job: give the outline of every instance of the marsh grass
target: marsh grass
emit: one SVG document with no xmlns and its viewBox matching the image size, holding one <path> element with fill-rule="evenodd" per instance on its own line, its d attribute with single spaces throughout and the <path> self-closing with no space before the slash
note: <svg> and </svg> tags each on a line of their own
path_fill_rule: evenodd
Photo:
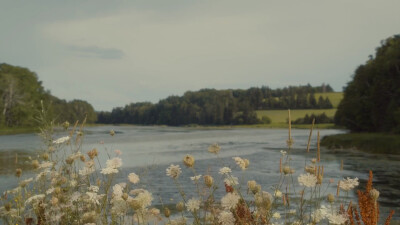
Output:
<svg viewBox="0 0 400 225">
<path fill-rule="evenodd" d="M 253 224 L 354 224 L 354 221 L 371 221 L 376 223 L 363 222 L 366 224 L 378 224 L 378 194 L 372 191 L 372 176 L 366 191 L 359 195 L 360 202 L 358 208 L 351 203 L 348 195 L 358 184 L 357 178 L 339 180 L 336 194 L 326 192 L 331 187 L 335 187 L 335 181 L 324 179 L 324 166 L 320 156 L 318 131 L 317 151 L 308 151 L 304 168 L 294 168 L 292 164 L 293 139 L 291 135 L 291 125 L 289 121 L 288 138 L 286 142 L 286 149 L 276 153 L 280 155 L 280 162 L 275 169 L 279 172 L 279 181 L 270 188 L 263 187 L 255 180 L 245 181 L 245 173 L 252 163 L 246 158 L 232 157 L 235 166 L 227 167 L 218 154 L 224 147 L 213 143 L 208 149 L 209 154 L 214 154 L 219 163 L 211 165 L 204 174 L 198 174 L 194 157 L 190 155 L 182 156 L 183 162 L 178 165 L 171 165 L 165 170 L 181 199 L 176 199 L 176 204 L 164 204 L 165 200 L 160 198 L 161 206 L 155 207 L 152 203 L 157 193 L 151 193 L 143 183 L 143 177 L 131 172 L 122 183 L 117 183 L 121 178 L 120 170 L 122 165 L 121 151 L 106 147 L 95 149 L 82 149 L 85 138 L 85 121 L 71 125 L 64 123 L 65 136 L 56 138 L 53 123 L 47 119 L 44 110 L 38 119 L 42 125 L 40 134 L 43 139 L 44 147 L 38 156 L 31 159 L 30 165 L 34 168 L 35 176 L 22 181 L 21 176 L 25 171 L 16 167 L 15 176 L 19 183 L 18 187 L 5 192 L 1 197 L 0 216 L 4 224 L 84 224 L 88 225 L 99 224 L 214 224 L 218 225 Z M 183 182 L 193 182 L 195 188 L 184 190 Z M 104 162 L 99 161 L 99 154 L 107 155 L 108 160 Z M 224 195 L 221 199 L 216 194 L 217 189 L 224 190 Z M 182 171 L 193 174 L 191 178 L 181 176 Z M 375 216 L 370 216 L 371 209 L 375 210 Z M 119 135 L 113 131 L 109 131 L 111 136 Z M 302 171 L 299 176 L 294 175 L 296 171 Z M 209 171 L 220 171 L 214 175 Z M 362 218 L 353 220 L 352 216 Z M 310 131 L 310 142 L 313 131 Z M 243 174 L 239 178 L 236 174 Z"/>
</svg>

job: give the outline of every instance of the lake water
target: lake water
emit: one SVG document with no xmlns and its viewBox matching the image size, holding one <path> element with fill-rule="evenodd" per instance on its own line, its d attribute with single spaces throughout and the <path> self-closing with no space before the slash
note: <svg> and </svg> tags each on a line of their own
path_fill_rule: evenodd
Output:
<svg viewBox="0 0 400 225">
<path fill-rule="evenodd" d="M 115 126 L 101 126 L 99 127 L 90 127 L 85 130 L 84 153 L 96 147 L 100 153 L 100 160 L 103 164 L 107 158 L 106 151 L 114 156 L 114 149 L 122 150 L 123 169 L 118 178 L 118 182 L 126 182 L 126 177 L 131 171 L 141 175 L 141 184 L 154 194 L 154 204 L 159 204 L 161 196 L 164 204 L 175 203 L 180 200 L 173 181 L 165 175 L 165 169 L 171 164 L 180 164 L 183 171 L 180 180 L 186 190 L 190 190 L 194 187 L 189 177 L 194 175 L 191 171 L 186 169 L 182 162 L 183 157 L 187 154 L 193 155 L 196 160 L 195 168 L 198 174 L 212 173 L 215 178 L 220 167 L 227 166 L 233 167 L 233 173 L 245 186 L 248 180 L 255 180 L 262 185 L 263 190 L 271 191 L 270 187 L 278 182 L 279 176 L 279 168 L 280 150 L 286 150 L 287 129 L 207 129 L 160 127 Z M 374 186 L 381 192 L 380 203 L 383 208 L 381 215 L 387 214 L 388 209 L 394 209 L 399 212 L 400 206 L 400 157 L 395 155 L 385 155 L 369 154 L 350 149 L 337 151 L 321 149 L 321 160 L 324 166 L 324 179 L 334 179 L 335 183 L 344 177 L 359 177 L 361 181 L 360 187 L 364 188 L 369 169 L 374 172 Z M 0 136 L 0 191 L 14 188 L 17 183 L 13 175 L 17 167 L 24 167 L 24 163 L 29 156 L 34 156 L 43 145 L 39 137 L 34 134 Z M 309 130 L 294 129 L 292 133 L 294 144 L 291 156 L 293 166 L 296 170 L 295 177 L 302 173 L 306 162 L 315 157 L 316 139 L 316 131 L 314 131 L 311 153 L 305 153 Z M 251 160 L 249 168 L 244 172 L 237 168 L 231 157 L 238 156 Z M 208 146 L 213 143 L 218 143 L 221 147 L 219 158 L 207 151 Z M 342 130 L 321 130 L 321 136 L 342 133 Z M 116 135 L 112 137 L 108 134 L 111 129 L 116 130 Z M 336 193 L 336 183 L 328 192 Z M 341 160 L 344 160 L 344 170 L 340 171 Z M 15 156 L 18 152 L 18 165 L 15 164 Z M 30 177 L 31 173 L 25 172 L 24 178 Z M 354 199 L 354 192 L 349 196 Z M 399 219 L 398 212 L 394 218 Z M 219 195 L 223 192 L 221 187 Z M 60 137 L 65 135 L 59 133 Z"/>
</svg>

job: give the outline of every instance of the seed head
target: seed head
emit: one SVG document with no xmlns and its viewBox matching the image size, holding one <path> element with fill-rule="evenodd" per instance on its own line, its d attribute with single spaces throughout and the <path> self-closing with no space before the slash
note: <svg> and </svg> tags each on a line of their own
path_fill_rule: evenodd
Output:
<svg viewBox="0 0 400 225">
<path fill-rule="evenodd" d="M 185 207 L 183 202 L 182 201 L 176 204 L 176 209 L 179 213 L 180 212 L 184 211 Z"/>
<path fill-rule="evenodd" d="M 49 155 L 47 153 L 43 153 L 45 154 L 42 154 L 42 158 L 47 161 L 49 159 Z"/>
<path fill-rule="evenodd" d="M 204 181 L 206 185 L 206 186 L 210 188 L 213 184 L 213 178 L 209 175 L 205 175 L 204 177 Z"/>
<path fill-rule="evenodd" d="M 169 218 L 171 213 L 169 209 L 170 208 L 165 207 L 164 209 L 164 213 L 165 217 Z"/>
<path fill-rule="evenodd" d="M 37 160 L 33 160 L 32 163 L 33 168 L 35 169 L 39 168 L 39 161 Z"/>
<path fill-rule="evenodd" d="M 333 194 L 329 193 L 327 196 L 327 200 L 331 203 L 333 203 L 335 200 L 335 198 Z"/>
<path fill-rule="evenodd" d="M 374 189 L 372 189 L 369 194 L 370 194 L 370 196 L 374 201 L 378 201 L 376 200 L 378 199 L 380 194 L 378 190 Z"/>
<path fill-rule="evenodd" d="M 190 155 L 186 155 L 183 160 L 183 162 L 187 167 L 192 168 L 194 165 L 195 161 L 194 157 Z"/>
</svg>

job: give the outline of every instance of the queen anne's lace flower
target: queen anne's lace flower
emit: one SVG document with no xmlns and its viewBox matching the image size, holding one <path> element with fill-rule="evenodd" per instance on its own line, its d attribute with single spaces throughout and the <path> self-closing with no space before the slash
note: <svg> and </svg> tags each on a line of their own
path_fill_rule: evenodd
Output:
<svg viewBox="0 0 400 225">
<path fill-rule="evenodd" d="M 236 208 L 237 203 L 239 202 L 240 196 L 236 193 L 227 193 L 221 200 L 221 206 L 225 209 L 227 210 Z"/>
<path fill-rule="evenodd" d="M 238 179 L 237 177 L 231 176 L 229 177 L 224 179 L 224 183 L 230 186 L 234 186 L 239 184 Z"/>
<path fill-rule="evenodd" d="M 278 212 L 274 212 L 276 213 L 273 213 L 272 217 L 275 219 L 280 219 L 281 217 L 280 213 Z"/>
<path fill-rule="evenodd" d="M 114 169 L 121 167 L 122 165 L 122 159 L 117 157 L 115 157 L 115 158 L 107 160 L 106 162 L 106 166 L 112 168 L 116 168 Z"/>
<path fill-rule="evenodd" d="M 64 136 L 66 137 L 62 137 L 57 139 L 52 142 L 55 144 L 61 144 L 70 140 L 70 137 L 68 136 Z"/>
<path fill-rule="evenodd" d="M 198 175 L 196 176 L 191 177 L 189 178 L 193 181 L 198 181 L 201 177 L 203 175 Z"/>
<path fill-rule="evenodd" d="M 344 179 L 340 181 L 339 186 L 342 190 L 347 191 L 354 189 L 355 187 L 359 185 L 359 182 L 357 177 L 353 179 L 352 179 L 348 177 L 346 178 L 348 179 Z"/>
<path fill-rule="evenodd" d="M 180 167 L 179 165 L 175 165 L 171 164 L 166 170 L 166 174 L 172 178 L 176 179 L 181 173 L 182 172 Z"/>
<path fill-rule="evenodd" d="M 245 160 L 239 157 L 233 157 L 233 158 L 238 166 L 243 170 L 245 170 L 247 168 L 247 164 Z"/>
<path fill-rule="evenodd" d="M 231 173 L 233 171 L 231 169 L 227 167 L 224 167 L 219 170 L 219 174 L 224 175 Z"/>
<path fill-rule="evenodd" d="M 228 211 L 222 211 L 219 215 L 218 222 L 222 225 L 234 225 L 235 221 L 235 219 L 232 213 Z"/>
<path fill-rule="evenodd" d="M 140 181 L 139 176 L 134 173 L 130 173 L 128 176 L 129 181 L 134 184 L 136 184 Z"/>
<path fill-rule="evenodd" d="M 337 214 L 333 213 L 335 214 L 327 214 L 326 218 L 327 217 L 329 221 L 329 224 L 333 224 L 340 225 L 344 224 L 347 220 L 347 216 L 344 214 Z"/>
<path fill-rule="evenodd" d="M 189 199 L 185 205 L 188 211 L 195 212 L 197 210 L 199 210 L 200 206 L 200 200 L 199 200 L 195 198 L 190 198 L 192 199 Z"/>
<path fill-rule="evenodd" d="M 316 185 L 317 181 L 317 177 L 314 175 L 307 173 L 308 174 L 303 174 L 298 177 L 298 181 L 300 184 L 300 185 L 308 187 L 314 187 Z"/>
<path fill-rule="evenodd" d="M 107 175 L 107 174 L 111 174 L 118 173 L 118 170 L 114 168 L 108 167 L 104 168 L 101 170 L 101 173 Z"/>
</svg>

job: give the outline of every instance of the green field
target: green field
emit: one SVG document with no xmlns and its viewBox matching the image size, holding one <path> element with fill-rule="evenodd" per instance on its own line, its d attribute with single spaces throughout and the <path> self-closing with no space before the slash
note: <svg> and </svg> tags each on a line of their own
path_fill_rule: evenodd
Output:
<svg viewBox="0 0 400 225">
<path fill-rule="evenodd" d="M 332 104 L 334 108 L 337 108 L 340 102 L 343 97 L 343 92 L 333 92 L 329 93 L 315 93 L 315 97 L 318 102 L 318 98 L 321 96 L 325 99 L 327 97 L 328 97 Z"/>
<path fill-rule="evenodd" d="M 272 123 L 272 124 L 279 123 L 286 123 L 287 121 L 288 115 L 288 111 L 286 110 L 258 110 L 256 111 L 258 118 L 262 119 L 262 116 L 267 116 L 271 119 Z M 324 113 L 329 117 L 333 117 L 335 115 L 336 109 L 297 109 L 295 110 L 291 110 L 291 120 L 293 121 L 300 118 L 304 118 L 306 114 L 310 115 L 313 113 L 317 115 Z"/>
</svg>

